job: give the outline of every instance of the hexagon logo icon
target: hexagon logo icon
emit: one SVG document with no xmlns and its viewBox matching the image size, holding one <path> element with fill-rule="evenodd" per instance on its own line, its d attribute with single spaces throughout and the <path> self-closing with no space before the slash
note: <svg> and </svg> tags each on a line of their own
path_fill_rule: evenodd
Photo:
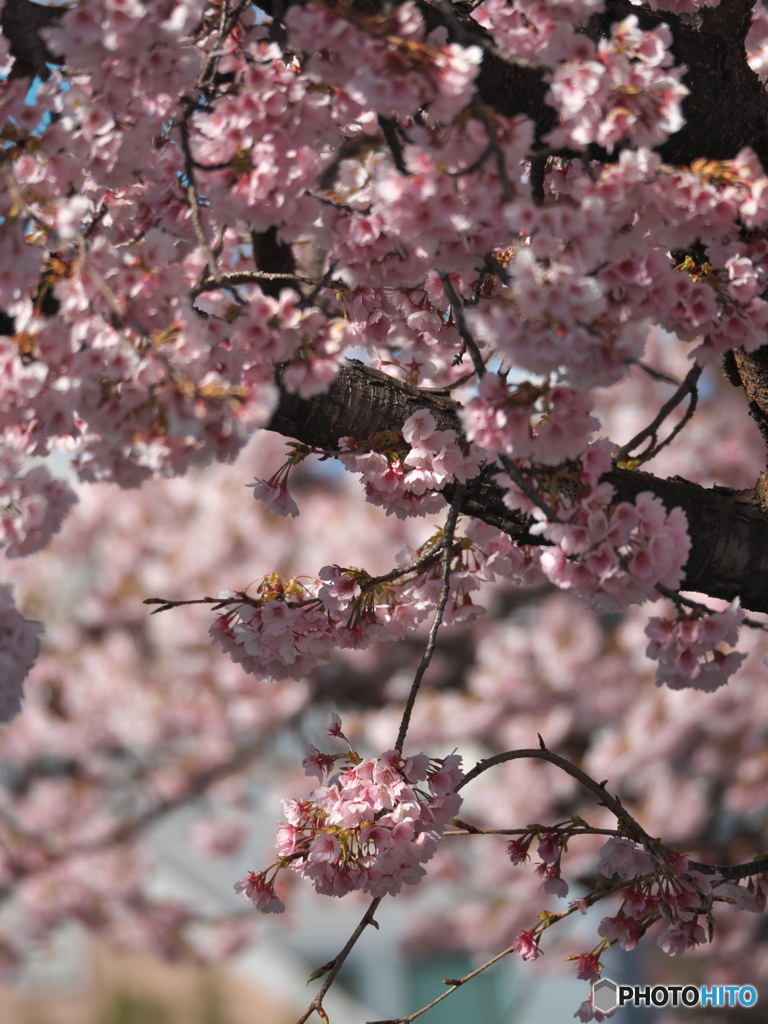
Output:
<svg viewBox="0 0 768 1024">
<path fill-rule="evenodd" d="M 592 996 L 593 1006 L 598 1010 L 605 1013 L 615 1009 L 618 1005 L 618 988 L 616 984 L 608 979 L 603 979 L 592 985 Z"/>
</svg>

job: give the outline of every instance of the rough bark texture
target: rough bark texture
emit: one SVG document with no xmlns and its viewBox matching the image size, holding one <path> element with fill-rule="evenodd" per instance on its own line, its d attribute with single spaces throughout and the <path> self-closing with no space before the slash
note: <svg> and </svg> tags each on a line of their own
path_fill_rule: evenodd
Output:
<svg viewBox="0 0 768 1024">
<path fill-rule="evenodd" d="M 763 347 L 754 352 L 748 354 L 739 349 L 733 351 L 735 369 L 743 387 L 749 404 L 750 414 L 755 420 L 767 445 L 768 443 L 768 347 Z"/>
<path fill-rule="evenodd" d="M 689 68 L 683 80 L 690 91 L 682 104 L 686 122 L 683 128 L 658 149 L 665 161 L 676 164 L 687 164 L 698 158 L 721 160 L 733 158 L 744 146 L 751 146 L 766 168 L 768 164 L 765 127 L 768 115 L 768 94 L 747 62 L 744 41 L 750 25 L 753 0 L 723 0 L 717 8 L 703 9 L 695 15 L 676 15 L 633 5 L 630 0 L 608 0 L 605 13 L 591 23 L 606 34 L 611 23 L 635 13 L 643 28 L 650 29 L 665 22 L 672 32 L 675 63 Z"/>
<path fill-rule="evenodd" d="M 768 515 L 764 498 L 768 493 L 768 473 L 751 490 L 741 491 L 718 487 L 708 489 L 679 477 L 664 480 L 641 471 L 615 470 L 606 476 L 616 490 L 616 500 L 632 501 L 640 493 L 648 490 L 660 497 L 667 508 L 681 507 L 687 516 L 692 545 L 685 571 L 683 588 L 730 600 L 738 595 L 747 609 L 768 612 Z M 427 408 L 441 428 L 462 433 L 458 412 L 459 406 L 448 393 L 421 390 L 355 361 L 349 361 L 327 393 L 305 400 L 285 392 L 269 428 L 283 435 L 331 450 L 338 450 L 338 438 L 349 435 L 359 440 L 381 430 L 398 430 L 416 409 Z M 541 543 L 528 532 L 530 521 L 520 513 L 511 511 L 503 504 L 504 490 L 486 473 L 468 489 L 461 510 L 503 530 L 519 543 Z"/>
<path fill-rule="evenodd" d="M 47 63 L 61 64 L 61 59 L 49 51 L 40 34 L 40 29 L 57 24 L 65 12 L 65 8 L 44 6 L 27 0 L 6 0 L 0 15 L 0 27 L 9 44 L 10 53 L 15 59 L 9 77 L 13 78 L 38 76 L 44 80 L 48 80 L 49 74 Z"/>
</svg>

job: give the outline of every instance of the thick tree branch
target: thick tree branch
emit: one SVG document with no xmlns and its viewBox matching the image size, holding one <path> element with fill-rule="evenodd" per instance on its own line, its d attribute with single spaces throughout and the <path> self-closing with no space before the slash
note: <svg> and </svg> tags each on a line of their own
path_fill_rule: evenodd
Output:
<svg viewBox="0 0 768 1024">
<path fill-rule="evenodd" d="M 9 44 L 10 53 L 15 59 L 9 75 L 11 79 L 22 77 L 39 77 L 46 81 L 49 76 L 48 63 L 62 64 L 62 58 L 51 53 L 40 35 L 40 30 L 57 24 L 66 12 L 66 8 L 46 6 L 26 0 L 6 0 L 0 15 L 0 28 Z"/>
<path fill-rule="evenodd" d="M 750 26 L 754 0 L 723 0 L 715 9 L 704 8 L 693 15 L 676 15 L 667 11 L 653 11 L 630 0 L 607 0 L 604 12 L 591 18 L 586 32 L 595 40 L 609 34 L 611 25 L 633 14 L 645 30 L 665 24 L 671 29 L 676 64 L 689 68 L 683 80 L 690 92 L 682 104 L 686 122 L 683 128 L 657 149 L 666 162 L 686 165 L 698 158 L 721 160 L 733 158 L 744 146 L 751 146 L 768 168 L 768 94 L 746 61 L 745 38 Z M 430 27 L 443 24 L 451 37 L 464 44 L 473 43 L 483 46 L 484 57 L 477 83 L 480 100 L 508 117 L 523 113 L 535 121 L 537 141 L 555 126 L 556 114 L 545 102 L 549 87 L 542 69 L 531 62 L 505 57 L 471 15 L 471 5 L 460 0 L 451 4 L 452 17 L 446 16 L 444 5 L 426 4 L 419 5 Z M 611 157 L 597 147 L 591 147 L 590 155 L 599 159 L 617 159 L 620 148 Z"/>
<path fill-rule="evenodd" d="M 733 349 L 733 365 L 735 372 L 743 387 L 749 404 L 750 414 L 756 422 L 765 442 L 768 446 L 768 345 L 748 354 L 741 349 Z"/>
<path fill-rule="evenodd" d="M 708 489 L 679 477 L 664 480 L 645 472 L 616 469 L 607 475 L 620 500 L 632 501 L 641 492 L 650 491 L 661 498 L 667 508 L 681 507 L 687 516 L 692 545 L 682 588 L 729 600 L 739 596 L 744 607 L 759 612 L 768 612 L 768 503 L 763 498 L 762 477 L 755 488 L 741 491 L 716 486 Z M 458 403 L 446 392 L 421 390 L 353 360 L 346 364 L 327 393 L 306 400 L 284 392 L 269 428 L 288 437 L 329 450 L 337 450 L 339 437 L 349 436 L 362 440 L 381 430 L 398 430 L 416 410 L 426 408 L 432 413 L 440 429 L 452 429 L 462 436 Z M 508 510 L 503 502 L 504 492 L 489 473 L 468 486 L 460 510 L 503 530 L 519 543 L 541 543 L 540 538 L 529 535 L 530 520 L 520 513 Z"/>
</svg>

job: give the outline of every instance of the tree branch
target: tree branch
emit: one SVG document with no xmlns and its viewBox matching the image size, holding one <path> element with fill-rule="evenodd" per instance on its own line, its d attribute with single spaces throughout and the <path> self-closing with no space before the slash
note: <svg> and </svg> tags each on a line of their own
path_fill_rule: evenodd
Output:
<svg viewBox="0 0 768 1024">
<path fill-rule="evenodd" d="M 722 0 L 718 7 L 701 9 L 694 15 L 681 17 L 669 11 L 653 11 L 630 0 L 607 0 L 604 11 L 591 17 L 585 31 L 595 41 L 609 34 L 612 25 L 633 14 L 646 31 L 665 23 L 672 33 L 675 62 L 688 68 L 683 80 L 690 92 L 683 102 L 684 126 L 657 149 L 666 162 L 684 166 L 699 158 L 721 160 L 733 158 L 745 145 L 753 148 L 764 166 L 768 168 L 768 96 L 756 73 L 748 66 L 744 42 L 750 26 L 754 0 Z M 420 9 L 430 28 L 443 24 L 451 38 L 465 45 L 472 43 L 483 47 L 484 57 L 476 84 L 479 100 L 506 116 L 527 115 L 535 122 L 537 142 L 555 126 L 556 112 L 545 103 L 549 87 L 543 69 L 530 62 L 504 54 L 493 43 L 488 33 L 471 17 L 471 7 L 466 2 L 420 4 Z M 598 146 L 588 147 L 589 158 L 617 160 L 621 147 L 609 155 Z"/>
<path fill-rule="evenodd" d="M 15 59 L 9 75 L 11 79 L 23 77 L 49 79 L 48 63 L 61 64 L 62 58 L 51 53 L 40 35 L 40 29 L 57 25 L 66 12 L 66 8 L 46 6 L 26 0 L 6 0 L 0 15 L 0 28 L 9 44 L 10 53 Z"/>
<path fill-rule="evenodd" d="M 504 752 L 489 757 L 477 763 L 473 769 L 467 773 L 456 788 L 457 792 L 474 779 L 496 765 L 518 759 L 535 759 L 544 760 L 554 765 L 575 779 L 596 797 L 599 804 L 604 806 L 616 816 L 626 837 L 646 847 L 656 842 L 625 809 L 619 798 L 608 793 L 605 782 L 599 783 L 571 761 L 543 747 Z M 706 874 L 718 874 L 733 880 L 764 873 L 768 867 L 768 856 L 763 856 L 739 865 L 712 865 L 688 860 L 688 868 Z"/>
<path fill-rule="evenodd" d="M 763 498 L 763 489 L 768 496 L 768 476 L 753 489 L 739 491 L 718 486 L 708 489 L 679 477 L 661 479 L 646 472 L 616 469 L 604 477 L 616 489 L 616 500 L 633 502 L 640 492 L 649 491 L 661 498 L 667 509 L 682 507 L 688 520 L 691 548 L 682 588 L 730 601 L 739 596 L 744 607 L 757 612 L 768 612 L 768 503 Z M 338 439 L 346 435 L 362 440 L 382 430 L 400 430 L 407 418 L 420 409 L 428 409 L 441 429 L 452 429 L 463 438 L 458 404 L 448 392 L 423 391 L 352 359 L 342 369 L 327 393 L 306 400 L 284 390 L 269 429 L 291 438 L 332 451 L 338 450 Z M 542 539 L 530 535 L 531 520 L 520 512 L 509 510 L 503 503 L 504 491 L 493 479 L 493 472 L 486 472 L 468 485 L 460 510 L 500 529 L 522 544 L 540 544 Z M 452 501 L 453 489 L 448 488 L 445 496 Z"/>
<path fill-rule="evenodd" d="M 436 645 L 438 632 L 442 621 L 450 590 L 451 565 L 453 556 L 453 540 L 465 487 L 460 484 L 456 489 L 453 501 L 446 520 L 442 543 L 442 581 L 440 594 L 435 614 L 424 653 L 415 675 L 403 713 L 395 747 L 400 753 L 402 751 L 416 698 L 425 673 L 431 661 Z"/>
</svg>

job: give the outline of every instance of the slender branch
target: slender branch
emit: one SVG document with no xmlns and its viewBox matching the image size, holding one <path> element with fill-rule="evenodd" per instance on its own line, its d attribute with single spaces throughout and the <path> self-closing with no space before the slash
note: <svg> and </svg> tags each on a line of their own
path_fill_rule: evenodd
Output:
<svg viewBox="0 0 768 1024">
<path fill-rule="evenodd" d="M 697 384 L 702 372 L 702 367 L 695 363 L 676 391 L 661 408 L 652 422 L 617 451 L 615 462 L 628 459 L 635 448 L 646 440 L 651 441 L 646 451 L 635 457 L 639 463 L 648 461 L 657 455 L 661 450 L 672 442 L 677 435 L 690 420 L 695 412 L 698 400 Z M 687 395 L 691 397 L 685 414 L 666 439 L 659 443 L 657 439 L 658 428 Z"/>
<path fill-rule="evenodd" d="M 441 557 L 441 553 L 444 549 L 442 540 L 437 546 L 424 551 L 421 556 L 406 566 L 396 568 L 385 574 L 371 579 L 365 583 L 361 584 L 361 592 L 366 592 L 383 584 L 397 580 L 401 580 L 407 576 L 420 574 L 433 565 Z"/>
<path fill-rule="evenodd" d="M 455 171 L 450 171 L 446 172 L 449 177 L 459 178 L 473 173 L 481 168 L 491 154 L 492 150 L 488 144 L 479 157 L 470 164 L 465 167 Z"/>
<path fill-rule="evenodd" d="M 150 614 L 156 614 L 183 606 L 201 604 L 212 605 L 214 612 L 229 606 L 236 607 L 242 604 L 249 604 L 255 607 L 260 607 L 262 602 L 241 591 L 232 597 L 212 597 L 208 596 L 192 599 L 168 599 L 157 597 L 145 598 L 142 603 L 146 605 L 157 605 Z M 361 592 L 365 593 L 387 583 L 409 576 L 416 576 L 430 568 L 440 557 L 444 543 L 444 539 L 437 546 L 425 551 L 416 559 L 407 565 L 393 569 L 387 573 L 377 577 L 373 577 L 361 584 Z M 296 601 L 290 603 L 292 607 L 317 602 L 318 598 L 312 598 L 307 601 Z"/>
<path fill-rule="evenodd" d="M 554 511 L 540 496 L 528 482 L 518 466 L 506 455 L 500 454 L 498 458 L 507 473 L 515 484 L 545 515 L 549 522 L 560 522 L 559 518 Z"/>
<path fill-rule="evenodd" d="M 148 605 L 159 605 L 150 613 L 155 614 L 181 606 L 198 604 L 212 604 L 215 611 L 228 606 L 236 606 L 244 603 L 253 605 L 258 607 L 260 603 L 256 600 L 243 593 L 239 593 L 233 598 L 221 598 L 205 597 L 194 599 L 178 600 L 153 597 L 144 599 L 142 603 Z"/>
<path fill-rule="evenodd" d="M 440 279 L 445 293 L 451 305 L 452 314 L 465 347 L 470 354 L 479 380 L 482 380 L 487 371 L 480 352 L 479 347 L 466 322 L 463 304 L 452 283 L 448 274 L 440 273 Z M 545 502 L 527 482 L 517 466 L 506 456 L 500 454 L 499 459 L 507 473 L 519 489 L 542 511 L 550 522 L 559 522 L 558 518 L 551 507 Z"/>
<path fill-rule="evenodd" d="M 182 115 L 178 123 L 180 131 L 185 170 L 187 180 L 186 191 L 194 233 L 207 262 L 207 269 L 212 279 L 218 280 L 217 262 L 204 231 L 200 217 L 200 201 L 195 178 L 195 170 L 196 164 L 191 151 L 188 118 L 200 101 L 186 95 L 181 101 Z M 222 0 L 217 31 L 217 43 L 209 55 L 198 79 L 196 91 L 206 95 L 210 92 L 217 72 L 224 42 L 234 28 L 240 16 L 252 0 L 237 0 L 231 8 Z"/>
<path fill-rule="evenodd" d="M 496 169 L 500 180 L 503 198 L 506 203 L 512 203 L 515 197 L 513 188 L 507 172 L 505 156 L 496 139 L 492 123 L 481 100 L 475 95 L 471 104 L 471 108 L 475 117 L 483 124 L 488 140 L 488 147 L 496 165 Z"/>
<path fill-rule="evenodd" d="M 736 865 L 714 865 L 688 860 L 688 868 L 704 874 L 720 874 L 726 879 L 736 880 L 768 872 L 768 856 L 755 857 L 752 861 Z"/>
<path fill-rule="evenodd" d="M 665 597 L 672 601 L 680 611 L 685 607 L 704 614 L 713 614 L 715 610 L 704 604 L 685 597 L 677 591 L 674 591 L 666 587 L 661 584 L 657 584 L 655 589 Z M 764 623 L 745 616 L 741 623 L 749 628 L 768 631 L 768 623 Z"/>
<path fill-rule="evenodd" d="M 297 1020 L 295 1024 L 304 1024 L 313 1012 L 317 1012 L 323 1021 L 328 1020 L 322 1005 L 322 1000 L 366 927 L 370 925 L 378 928 L 378 924 L 374 919 L 374 915 L 384 897 L 376 897 L 372 901 L 356 928 L 343 948 L 332 962 L 333 966 L 330 969 L 320 989 L 302 1016 Z"/>
<path fill-rule="evenodd" d="M 384 116 L 379 113 L 378 122 L 395 166 L 399 173 L 405 176 L 411 175 L 404 160 L 403 141 L 409 142 L 407 134 L 394 118 Z"/>
<path fill-rule="evenodd" d="M 605 783 L 599 783 L 580 768 L 567 759 L 544 748 L 537 749 L 525 749 L 501 753 L 482 760 L 464 777 L 457 787 L 457 792 L 478 776 L 498 764 L 517 759 L 528 758 L 535 758 L 547 761 L 558 767 L 578 781 L 597 798 L 600 804 L 606 806 L 617 818 L 628 819 L 630 824 L 626 832 L 627 837 L 644 844 L 651 841 L 651 837 L 632 819 L 617 797 L 611 796 L 605 787 Z"/>
<path fill-rule="evenodd" d="M 224 41 L 230 34 L 243 11 L 250 5 L 251 0 L 238 0 L 229 10 L 227 3 L 223 0 L 219 19 L 217 44 L 209 54 L 202 72 L 198 81 L 198 89 L 206 94 L 212 85 L 217 72 L 221 54 L 221 48 Z"/>
<path fill-rule="evenodd" d="M 195 179 L 195 173 L 190 145 L 188 118 L 193 107 L 192 101 L 187 99 L 181 120 L 179 122 L 182 149 L 187 180 L 186 191 L 194 233 L 198 243 L 206 260 L 208 273 L 213 280 L 218 281 L 218 274 L 216 260 L 212 252 L 200 219 L 200 202 Z"/>
<path fill-rule="evenodd" d="M 443 562 L 442 585 L 437 607 L 424 654 L 416 672 L 403 713 L 395 748 L 401 753 L 408 729 L 413 708 L 422 680 L 434 652 L 438 633 L 442 620 L 450 589 L 451 562 L 453 554 L 453 538 L 465 491 L 464 485 L 458 485 L 454 493 L 453 501 L 446 520 L 443 541 Z"/>
<path fill-rule="evenodd" d="M 313 290 L 300 301 L 299 307 L 303 309 L 314 305 L 322 289 L 328 287 L 332 281 L 338 263 L 334 260 L 328 268 L 319 282 L 314 283 Z"/>
<path fill-rule="evenodd" d="M 467 324 L 462 301 L 456 292 L 448 274 L 443 272 L 439 275 L 445 293 L 451 305 L 452 314 L 466 349 L 470 355 L 480 381 L 485 374 L 486 369 L 478 346 Z"/>
<path fill-rule="evenodd" d="M 463 985 L 502 959 L 515 951 L 514 946 L 510 946 L 496 955 L 473 971 L 459 979 L 446 979 L 446 983 L 450 983 L 450 987 L 431 1002 L 408 1016 L 379 1021 L 367 1022 L 367 1024 L 409 1024 L 417 1018 L 441 1002 Z"/>
<path fill-rule="evenodd" d="M 197 283 L 192 291 L 192 296 L 196 297 L 203 292 L 216 288 L 229 287 L 239 284 L 257 283 L 261 281 L 270 281 L 283 280 L 306 284 L 316 287 L 323 283 L 292 273 L 277 273 L 261 271 L 233 271 L 218 274 L 214 277 L 204 279 Z"/>
<path fill-rule="evenodd" d="M 525 749 L 501 753 L 482 760 L 465 776 L 456 788 L 457 792 L 468 783 L 495 765 L 522 758 L 537 758 L 553 764 L 573 777 L 598 798 L 599 803 L 607 808 L 621 821 L 622 834 L 646 847 L 651 843 L 658 848 L 658 841 L 654 840 L 625 809 L 618 798 L 608 793 L 605 782 L 599 783 L 567 759 L 546 749 Z M 739 865 L 708 865 L 688 859 L 688 869 L 706 874 L 719 874 L 728 879 L 737 879 L 768 872 L 768 855 Z"/>
<path fill-rule="evenodd" d="M 498 953 L 473 971 L 458 979 L 444 979 L 444 983 L 452 986 L 434 1000 L 408 1016 L 381 1021 L 368 1022 L 368 1024 L 409 1024 L 417 1018 L 446 998 L 467 982 L 471 980 L 509 954 L 516 951 L 513 945 Z M 578 905 L 574 904 L 558 914 L 549 915 L 546 927 L 550 927 L 555 923 L 572 915 L 578 910 Z M 607 886 L 595 896 L 594 903 L 614 894 L 626 884 L 622 881 Z M 658 918 L 657 914 L 649 923 L 654 923 Z M 614 940 L 609 944 L 613 945 L 618 940 Z"/>
<path fill-rule="evenodd" d="M 448 836 L 493 835 L 527 835 L 531 833 L 531 828 L 503 829 L 486 829 L 469 826 L 461 829 L 446 831 L 442 833 L 443 837 Z M 613 837 L 621 836 L 619 829 L 611 829 L 588 826 L 569 829 L 559 829 L 547 827 L 547 831 L 558 831 L 567 832 L 567 837 L 583 835 L 605 835 Z"/>
<path fill-rule="evenodd" d="M 674 376 L 666 373 L 639 360 L 628 359 L 627 365 L 636 365 L 649 377 L 654 380 L 679 386 L 681 382 Z"/>
</svg>

